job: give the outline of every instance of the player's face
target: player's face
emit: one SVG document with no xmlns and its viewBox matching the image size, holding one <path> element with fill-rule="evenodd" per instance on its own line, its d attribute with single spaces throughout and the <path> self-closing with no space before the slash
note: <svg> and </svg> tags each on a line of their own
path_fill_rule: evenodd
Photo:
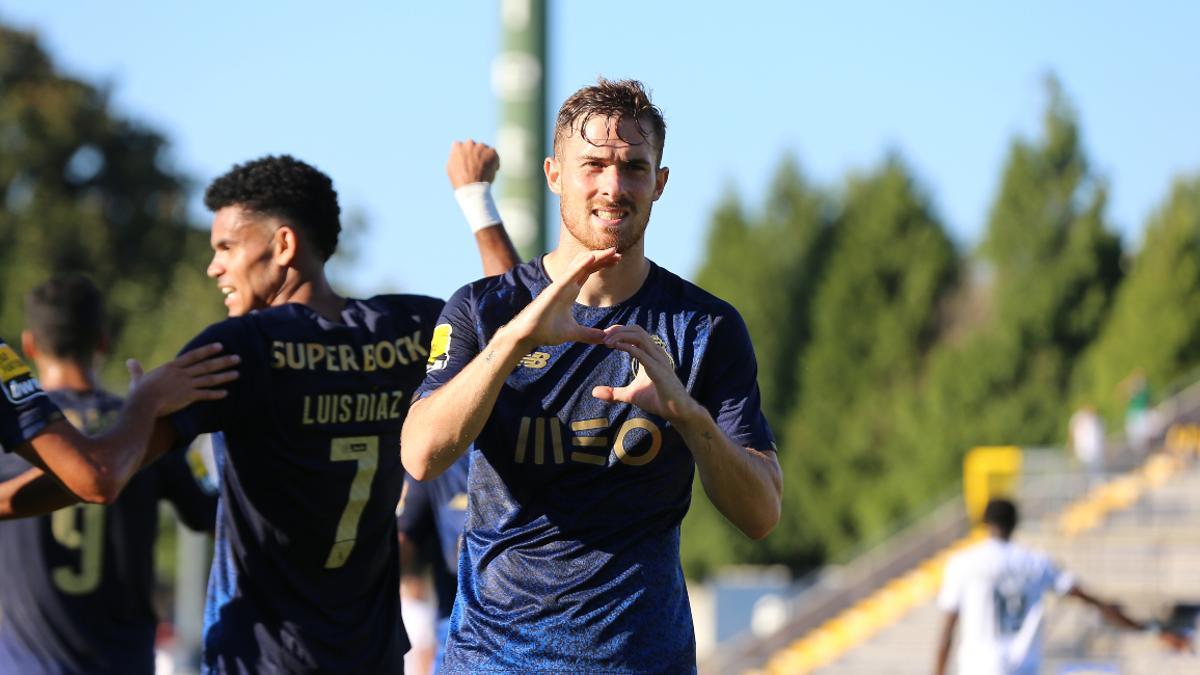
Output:
<svg viewBox="0 0 1200 675">
<path fill-rule="evenodd" d="M 600 250 L 615 246 L 621 253 L 640 243 L 649 220 L 653 203 L 662 195 L 668 176 L 668 168 L 659 167 L 654 138 L 643 135 L 634 119 L 597 117 L 589 119 L 581 134 L 578 127 L 566 138 L 561 140 L 555 157 L 547 159 L 545 168 L 551 190 L 560 196 L 560 213 L 566 232 L 588 250 Z"/>
<path fill-rule="evenodd" d="M 285 281 L 286 268 L 278 263 L 276 242 L 278 227 L 274 226 L 270 217 L 253 214 L 235 205 L 223 208 L 215 213 L 211 230 L 211 245 L 215 253 L 207 271 L 207 275 L 217 280 L 218 286 L 225 296 L 225 303 L 229 316 L 241 316 L 253 310 L 269 307 Z"/>
</svg>

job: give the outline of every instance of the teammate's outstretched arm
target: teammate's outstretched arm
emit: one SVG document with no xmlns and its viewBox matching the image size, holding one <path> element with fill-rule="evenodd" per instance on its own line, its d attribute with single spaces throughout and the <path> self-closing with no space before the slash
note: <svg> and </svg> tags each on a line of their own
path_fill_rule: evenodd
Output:
<svg viewBox="0 0 1200 675">
<path fill-rule="evenodd" d="M 217 388 L 237 378 L 237 372 L 232 369 L 241 359 L 236 355 L 216 356 L 222 349 L 219 344 L 210 344 L 185 353 L 145 375 L 129 395 L 117 421 L 109 431 L 99 437 L 87 437 L 63 419 L 53 422 L 34 438 L 12 450 L 59 482 L 66 489 L 58 501 L 68 503 L 79 500 L 96 503 L 111 503 L 145 461 L 156 419 L 176 411 L 196 401 L 221 399 L 227 393 Z M 46 500 L 52 493 L 47 478 L 37 481 L 35 475 L 28 473 L 13 479 L 17 485 L 0 484 L 0 510 L 0 518 L 41 514 L 52 504 Z M 14 505 L 29 512 L 12 510 Z"/>
<path fill-rule="evenodd" d="M 446 171 L 458 203 L 474 234 L 480 254 L 485 275 L 491 276 L 505 273 L 520 262 L 519 257 L 495 206 L 490 190 L 500 166 L 500 157 L 492 146 L 469 139 L 465 141 L 457 141 L 452 144 L 446 167 Z"/>
<path fill-rule="evenodd" d="M 1076 584 L 1066 593 L 1070 597 L 1074 597 L 1094 607 L 1099 611 L 1106 621 L 1123 628 L 1136 631 L 1158 631 L 1160 639 L 1171 649 L 1177 651 L 1190 651 L 1191 645 L 1187 637 L 1171 631 L 1161 629 L 1156 622 L 1141 622 L 1130 617 L 1116 604 L 1107 602 L 1093 596 Z"/>
<path fill-rule="evenodd" d="M 626 402 L 666 419 L 679 431 L 692 453 L 706 494 L 722 514 L 749 537 L 760 540 L 773 530 L 780 518 L 782 494 L 782 472 L 775 452 L 739 446 L 721 429 L 706 408 L 691 396 L 679 379 L 665 350 L 655 344 L 647 331 L 638 325 L 616 326 L 605 329 L 604 345 L 628 353 L 643 365 L 637 376 L 629 385 L 622 387 L 598 386 L 591 393 L 600 400 Z"/>
<path fill-rule="evenodd" d="M 602 330 L 580 326 L 570 311 L 584 283 L 592 273 L 616 264 L 621 257 L 613 247 L 602 251 L 581 254 L 574 259 L 567 274 L 547 287 L 507 325 L 500 329 L 473 359 L 447 383 L 425 398 L 413 402 L 402 429 L 401 456 L 406 471 L 419 481 L 438 476 L 455 462 L 478 435 L 491 413 L 504 382 L 525 355 L 535 347 L 574 341 L 598 344 L 605 338 Z"/>
</svg>

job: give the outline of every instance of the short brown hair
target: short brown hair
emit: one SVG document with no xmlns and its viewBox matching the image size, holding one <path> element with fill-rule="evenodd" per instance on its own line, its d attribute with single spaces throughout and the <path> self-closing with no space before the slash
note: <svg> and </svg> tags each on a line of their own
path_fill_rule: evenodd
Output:
<svg viewBox="0 0 1200 675">
<path fill-rule="evenodd" d="M 593 116 L 612 117 L 619 119 L 629 118 L 635 122 L 642 136 L 642 142 L 651 141 L 655 146 L 657 162 L 661 162 L 665 142 L 666 124 L 661 110 L 653 104 L 643 84 L 635 80 L 608 80 L 600 76 L 596 84 L 579 89 L 566 100 L 559 109 L 554 130 L 554 151 L 557 156 L 562 139 L 569 137 L 577 122 L 583 139 L 590 142 L 586 135 L 585 127 Z M 623 139 L 627 142 L 633 143 L 630 139 Z"/>
</svg>

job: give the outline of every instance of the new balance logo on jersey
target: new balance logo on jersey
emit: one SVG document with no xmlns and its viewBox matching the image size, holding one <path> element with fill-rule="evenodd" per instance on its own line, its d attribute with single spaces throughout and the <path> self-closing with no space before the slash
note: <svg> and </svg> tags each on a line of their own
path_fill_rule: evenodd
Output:
<svg viewBox="0 0 1200 675">
<path fill-rule="evenodd" d="M 519 366 L 532 369 L 540 369 L 545 368 L 548 363 L 549 358 L 549 354 L 545 352 L 535 351 L 521 358 Z"/>
</svg>

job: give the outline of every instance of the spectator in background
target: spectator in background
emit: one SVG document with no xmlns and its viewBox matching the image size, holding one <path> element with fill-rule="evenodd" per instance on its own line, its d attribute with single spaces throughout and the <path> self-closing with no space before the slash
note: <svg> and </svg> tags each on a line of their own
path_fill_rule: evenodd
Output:
<svg viewBox="0 0 1200 675">
<path fill-rule="evenodd" d="M 1151 394 L 1148 381 L 1143 368 L 1137 368 L 1117 386 L 1126 395 L 1125 428 L 1127 445 L 1136 459 L 1144 458 L 1148 452 L 1153 432 L 1151 420 Z"/>
<path fill-rule="evenodd" d="M 44 516 L 0 524 L 0 628 L 0 672 L 33 675 L 41 673 L 137 674 L 154 672 L 154 642 L 157 620 L 151 601 L 154 579 L 153 553 L 158 532 L 158 500 L 170 500 L 181 520 L 193 530 L 213 530 L 216 507 L 215 487 L 194 475 L 190 466 L 203 467 L 179 449 L 135 476 L 112 506 L 78 504 Z M 106 429 L 121 408 L 121 399 L 99 387 L 95 365 L 107 346 L 102 298 L 93 283 L 81 275 L 55 278 L 33 289 L 26 298 L 26 329 L 22 335 L 22 350 L 34 363 L 48 395 L 74 426 L 91 435 Z M 17 455 L 0 454 L 0 481 L 25 472 L 32 466 Z"/>
<path fill-rule="evenodd" d="M 1102 481 L 1105 470 L 1105 429 L 1103 421 L 1093 405 L 1089 403 L 1079 408 L 1070 418 L 1068 442 L 1076 458 L 1084 468 L 1088 477 L 1090 486 Z"/>
</svg>

